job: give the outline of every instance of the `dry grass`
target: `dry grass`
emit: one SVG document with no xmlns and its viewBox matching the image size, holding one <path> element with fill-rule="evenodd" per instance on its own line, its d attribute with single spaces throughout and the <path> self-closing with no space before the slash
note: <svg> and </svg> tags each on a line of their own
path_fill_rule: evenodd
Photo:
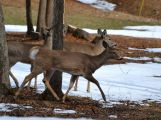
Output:
<svg viewBox="0 0 161 120">
<path fill-rule="evenodd" d="M 97 9 L 90 7 L 87 5 L 80 3 L 75 0 L 66 0 L 65 3 L 65 16 L 64 14 L 65 23 L 74 25 L 78 27 L 84 28 L 111 28 L 116 29 L 124 27 L 122 26 L 133 25 L 152 25 L 161 24 L 161 22 L 159 22 L 156 20 L 151 19 L 147 18 L 140 17 L 128 14 L 119 12 L 107 12 Z M 26 24 L 25 15 L 25 1 L 23 0 L 14 0 L 16 1 L 8 0 L 2 0 L 2 3 L 5 16 L 5 23 L 8 24 Z M 38 5 L 38 0 L 32 0 L 32 10 L 33 22 L 36 26 L 37 15 Z"/>
</svg>

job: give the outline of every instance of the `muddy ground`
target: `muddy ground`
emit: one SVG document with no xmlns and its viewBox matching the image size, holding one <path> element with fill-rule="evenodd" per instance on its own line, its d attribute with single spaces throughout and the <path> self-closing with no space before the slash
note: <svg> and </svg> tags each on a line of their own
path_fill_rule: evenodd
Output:
<svg viewBox="0 0 161 120">
<path fill-rule="evenodd" d="M 9 112 L 5 112 L 1 111 L 0 115 L 19 116 L 38 116 L 47 117 L 51 116 L 69 118 L 77 118 L 82 117 L 105 120 L 110 119 L 128 120 L 126 119 L 134 120 L 160 120 L 161 118 L 161 103 L 153 102 L 148 102 L 148 100 L 143 101 L 144 104 L 140 105 L 142 104 L 135 103 L 128 101 L 120 101 L 121 104 L 115 104 L 111 107 L 109 103 L 105 104 L 101 104 L 100 101 L 96 101 L 92 100 L 89 98 L 80 97 L 76 96 L 68 96 L 68 97 L 65 104 L 59 101 L 54 101 L 53 98 L 46 98 L 41 94 L 37 94 L 31 87 L 31 90 L 24 89 L 21 93 L 21 95 L 16 99 L 14 99 L 14 94 L 16 89 L 11 89 L 8 95 L 6 96 L 1 96 L 0 99 L 0 103 L 15 103 L 19 104 L 32 106 L 32 108 L 26 108 L 22 109 L 16 108 Z M 128 50 L 128 47 L 142 48 L 153 47 L 161 47 L 161 41 L 158 39 L 149 40 L 151 39 L 138 38 L 118 36 L 110 36 L 113 41 L 117 42 L 118 46 L 118 51 L 122 56 L 137 57 L 145 56 L 150 57 L 157 57 L 155 56 L 161 57 L 161 53 L 150 53 L 142 51 L 136 50 Z M 12 40 L 17 41 L 26 42 L 30 44 L 42 44 L 42 40 L 37 40 L 33 41 L 23 33 L 7 33 L 7 41 Z M 58 114 L 53 111 L 55 108 L 59 108 L 63 109 L 74 110 L 77 112 L 73 114 L 63 113 L 65 114 Z M 107 61 L 107 64 L 123 63 L 130 62 L 137 62 L 141 63 L 150 62 L 148 61 L 143 61 L 129 60 L 123 59 L 125 60 L 117 61 Z M 69 34 L 68 34 L 64 40 L 68 40 L 78 42 L 82 41 L 82 40 L 77 38 L 75 38 Z M 83 41 L 84 42 L 90 42 L 88 41 Z M 117 118 L 114 117 L 117 116 Z M 155 61 L 150 61 L 153 62 Z"/>
</svg>

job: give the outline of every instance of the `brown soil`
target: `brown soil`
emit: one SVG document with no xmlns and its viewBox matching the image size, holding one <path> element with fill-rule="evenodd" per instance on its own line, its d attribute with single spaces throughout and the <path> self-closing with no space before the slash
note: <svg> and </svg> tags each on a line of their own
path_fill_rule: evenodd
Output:
<svg viewBox="0 0 161 120">
<path fill-rule="evenodd" d="M 29 92 L 25 87 L 21 93 L 20 97 L 16 99 L 13 98 L 14 93 L 16 89 L 11 89 L 10 95 L 0 97 L 0 102 L 3 103 L 10 103 L 23 105 L 27 106 L 31 106 L 33 108 L 26 108 L 22 109 L 16 108 L 9 112 L 0 112 L 0 115 L 19 116 L 25 117 L 30 116 L 53 117 L 76 118 L 83 117 L 96 119 L 105 120 L 110 119 L 110 120 L 115 118 L 110 118 L 111 115 L 116 115 L 119 120 L 127 120 L 125 119 L 134 120 L 140 120 L 144 119 L 153 120 L 160 120 L 161 118 L 161 104 L 153 102 L 148 104 L 150 105 L 149 106 L 143 105 L 144 106 L 128 101 L 120 101 L 121 104 L 113 105 L 113 107 L 105 107 L 97 101 L 92 100 L 88 98 L 82 97 L 80 97 L 68 96 L 66 103 L 64 103 L 57 101 L 53 101 L 53 99 L 47 99 L 43 98 L 40 94 L 36 94 L 34 90 L 32 88 Z M 53 110 L 57 108 L 67 110 L 74 110 L 77 112 L 73 114 L 71 114 L 64 113 L 58 114 L 53 112 Z M 148 101 L 144 101 L 145 105 Z"/>
</svg>

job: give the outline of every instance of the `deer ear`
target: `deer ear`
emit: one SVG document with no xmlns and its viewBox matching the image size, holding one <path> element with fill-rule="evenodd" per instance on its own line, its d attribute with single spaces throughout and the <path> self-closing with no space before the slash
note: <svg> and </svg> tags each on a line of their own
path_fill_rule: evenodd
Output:
<svg viewBox="0 0 161 120">
<path fill-rule="evenodd" d="M 104 31 L 102 33 L 103 36 L 106 36 L 107 34 L 107 32 L 105 28 Z"/>
<path fill-rule="evenodd" d="M 102 35 L 102 33 L 101 29 L 98 29 L 97 32 L 98 35 Z"/>
</svg>

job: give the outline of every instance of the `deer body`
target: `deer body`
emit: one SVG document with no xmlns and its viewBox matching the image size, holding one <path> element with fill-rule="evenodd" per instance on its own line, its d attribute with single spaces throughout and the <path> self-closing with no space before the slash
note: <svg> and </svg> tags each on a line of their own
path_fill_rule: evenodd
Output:
<svg viewBox="0 0 161 120">
<path fill-rule="evenodd" d="M 52 69 L 57 70 L 64 72 L 70 73 L 72 75 L 70 84 L 68 89 L 63 98 L 63 101 L 65 101 L 65 99 L 69 91 L 72 87 L 76 79 L 80 76 L 82 76 L 87 79 L 87 80 L 96 84 L 100 91 L 105 102 L 106 100 L 106 98 L 104 93 L 99 84 L 99 83 L 92 75 L 95 71 L 96 70 L 103 65 L 106 60 L 110 58 L 114 58 L 115 60 L 119 56 L 108 47 L 99 55 L 95 56 L 93 56 L 81 53 L 73 52 L 67 52 L 59 50 L 50 50 L 42 48 L 37 47 L 37 48 L 32 48 L 30 54 L 35 51 L 38 51 L 35 57 L 33 64 L 33 69 L 31 73 L 27 76 L 26 75 L 25 79 L 19 89 L 16 93 L 15 95 L 18 96 L 21 90 L 25 85 L 26 83 L 32 79 L 32 78 L 45 71 L 47 72 L 47 77 L 46 75 L 45 78 L 45 82 L 51 92 L 56 99 L 59 100 L 59 98 L 51 87 L 49 83 L 50 78 L 48 76 L 51 76 L 52 73 L 50 72 Z"/>
<path fill-rule="evenodd" d="M 7 42 L 8 46 L 8 50 L 10 65 L 11 67 L 17 63 L 18 61 L 22 61 L 20 62 L 31 64 L 31 61 L 29 57 L 30 51 L 31 48 L 35 46 L 34 45 L 26 44 L 18 42 Z"/>
<path fill-rule="evenodd" d="M 74 52 L 78 52 L 88 54 L 93 56 L 96 55 L 100 54 L 104 49 L 104 47 L 100 44 L 85 43 L 81 43 L 71 42 L 64 42 L 64 51 Z"/>
</svg>

